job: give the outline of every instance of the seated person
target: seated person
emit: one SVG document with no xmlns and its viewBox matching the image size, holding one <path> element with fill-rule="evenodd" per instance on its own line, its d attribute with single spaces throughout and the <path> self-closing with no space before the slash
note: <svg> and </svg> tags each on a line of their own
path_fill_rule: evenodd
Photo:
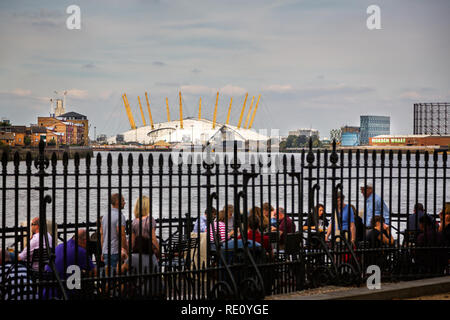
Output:
<svg viewBox="0 0 450 320">
<path fill-rule="evenodd" d="M 419 221 L 419 227 L 421 232 L 417 237 L 415 255 L 415 263 L 426 272 L 433 272 L 442 273 L 447 265 L 448 259 L 447 248 L 443 247 L 445 243 L 442 233 L 437 230 L 430 216 L 424 214 Z"/>
<path fill-rule="evenodd" d="M 274 208 L 267 202 L 263 204 L 262 208 L 263 212 L 263 216 L 262 227 L 264 232 L 270 232 L 270 222 Z"/>
<path fill-rule="evenodd" d="M 423 204 L 419 203 L 416 203 L 413 210 L 413 214 L 412 214 L 408 216 L 407 229 L 409 231 L 418 231 L 419 229 L 419 225 L 418 227 L 419 221 L 419 220 L 424 214 L 424 209 Z"/>
<path fill-rule="evenodd" d="M 444 238 L 445 246 L 450 247 L 450 202 L 446 202 L 448 203 L 445 203 L 445 209 L 441 211 L 439 215 L 440 219 L 440 222 L 438 231 L 441 232 Z"/>
<path fill-rule="evenodd" d="M 218 215 L 216 219 L 217 220 L 210 224 L 210 230 L 209 234 L 210 240 L 213 244 L 214 242 L 214 236 L 218 237 L 218 241 L 221 242 L 225 242 L 229 240 L 233 235 L 234 234 L 234 230 L 228 233 L 227 232 L 225 223 L 226 217 L 227 219 L 226 214 L 224 210 L 221 210 Z"/>
<path fill-rule="evenodd" d="M 90 272 L 93 274 L 97 271 L 93 263 L 87 254 L 86 248 L 87 246 L 87 234 L 86 229 L 79 229 L 77 243 L 74 235 L 66 244 L 63 243 L 58 245 L 55 249 L 55 267 L 61 280 L 65 280 L 73 273 L 67 273 L 67 267 L 74 265 L 79 266 L 82 271 L 87 273 Z M 55 292 L 50 291 L 43 294 L 47 298 L 60 297 L 59 287 Z M 45 265 L 45 272 L 52 272 L 50 265 Z M 69 298 L 76 291 L 72 292 L 66 288 Z M 66 264 L 64 264 L 64 259 L 66 259 Z"/>
<path fill-rule="evenodd" d="M 272 232 L 278 232 L 279 230 L 280 236 L 280 245 L 284 246 L 285 242 L 285 235 L 288 233 L 292 233 L 296 231 L 296 227 L 292 220 L 285 214 L 284 208 L 278 208 L 278 212 L 273 216 L 275 217 L 277 226 L 272 226 L 271 229 Z"/>
<path fill-rule="evenodd" d="M 40 218 L 36 217 L 31 221 L 31 230 L 32 236 L 30 241 L 29 246 L 30 257 L 28 257 L 28 245 L 24 248 L 22 252 L 18 255 L 18 259 L 21 261 L 31 261 L 35 249 L 39 249 L 40 244 L 39 233 L 40 226 L 39 225 L 39 219 Z M 39 270 L 39 262 L 37 261 L 38 262 L 34 262 L 32 266 L 33 270 Z M 51 234 L 47 232 L 47 236 L 50 247 L 52 243 L 52 239 Z M 46 242 L 44 238 L 43 241 L 43 247 L 46 248 Z"/>
<path fill-rule="evenodd" d="M 336 204 L 337 204 L 335 217 L 329 225 L 326 233 L 325 240 L 328 240 L 333 231 L 335 236 L 342 235 L 347 235 L 347 239 L 354 243 L 356 242 L 356 234 L 355 213 L 350 205 L 344 203 L 344 195 L 339 192 L 336 199 Z"/>
<path fill-rule="evenodd" d="M 254 207 L 256 208 L 251 209 L 247 219 L 248 228 L 247 231 L 247 240 L 251 240 L 256 242 L 262 245 L 267 251 L 267 252 L 271 252 L 271 247 L 269 239 L 269 236 L 266 235 L 265 234 L 261 240 L 261 234 L 259 230 L 261 229 L 260 221 L 261 219 L 261 211 L 259 207 Z M 242 235 L 239 235 L 238 239 L 242 239 Z"/>
<path fill-rule="evenodd" d="M 208 231 L 207 230 L 207 210 L 205 210 L 204 215 L 199 217 L 197 221 L 196 221 L 194 225 L 193 232 L 199 233 Z M 213 207 L 212 206 L 211 213 L 211 221 L 214 221 L 216 218 L 216 209 Z"/>
<path fill-rule="evenodd" d="M 367 236 L 367 240 L 371 248 L 379 248 L 385 245 L 394 245 L 394 240 L 389 230 L 389 226 L 384 223 L 384 217 L 380 215 L 381 216 L 373 216 L 371 223 L 371 227 L 372 229 L 368 232 Z"/>
<path fill-rule="evenodd" d="M 0 247 L 0 286 L 1 290 L 0 292 L 2 300 L 33 300 L 38 298 L 32 284 L 33 282 L 26 266 L 20 263 L 13 264 L 11 260 L 8 252 L 2 252 Z M 3 262 L 3 253 L 5 256 Z M 3 269 L 5 273 L 2 275 Z"/>
<path fill-rule="evenodd" d="M 81 270 L 86 271 L 91 271 L 95 272 L 95 267 L 92 261 L 87 255 L 86 249 L 87 243 L 87 234 L 86 229 L 78 229 L 78 241 L 77 243 L 74 235 L 64 246 L 64 243 L 58 245 L 55 249 L 55 266 L 58 273 L 61 279 L 66 279 L 67 275 L 66 270 L 68 266 L 75 265 L 79 266 Z M 45 270 L 47 273 L 52 271 L 49 265 L 46 265 Z M 66 248 L 66 266 L 64 266 L 64 248 Z M 77 252 L 77 258 L 76 255 L 76 250 Z"/>
<path fill-rule="evenodd" d="M 311 230 L 315 230 L 317 225 L 319 229 L 319 232 L 321 232 L 328 227 L 328 220 L 326 219 L 324 205 L 320 204 L 314 208 L 313 212 L 308 215 L 308 217 L 303 226 L 303 230 L 308 230 L 308 226 L 310 226 Z"/>
</svg>

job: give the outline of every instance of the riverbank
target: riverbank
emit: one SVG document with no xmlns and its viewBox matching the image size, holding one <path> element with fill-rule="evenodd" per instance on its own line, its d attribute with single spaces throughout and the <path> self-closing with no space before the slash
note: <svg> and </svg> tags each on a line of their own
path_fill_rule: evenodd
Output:
<svg viewBox="0 0 450 320">
<path fill-rule="evenodd" d="M 64 152 L 67 152 L 69 159 L 73 159 L 77 152 L 81 158 L 86 158 L 88 155 L 93 156 L 93 149 L 90 147 L 79 146 L 59 147 L 51 147 L 47 146 L 45 149 L 45 154 L 50 160 L 54 152 L 58 160 L 63 159 Z M 32 159 L 36 158 L 39 154 L 39 147 L 2 147 L 0 150 L 0 159 L 4 158 L 2 153 L 7 152 L 8 156 L 8 161 L 13 161 L 16 151 L 19 155 L 20 161 L 24 161 L 28 152 L 30 152 Z"/>
</svg>

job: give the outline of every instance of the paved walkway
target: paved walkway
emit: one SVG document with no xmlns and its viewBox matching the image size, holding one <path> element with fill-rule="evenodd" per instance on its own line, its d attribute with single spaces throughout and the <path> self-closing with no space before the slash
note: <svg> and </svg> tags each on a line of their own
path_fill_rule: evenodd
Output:
<svg viewBox="0 0 450 320">
<path fill-rule="evenodd" d="M 265 299 L 270 300 L 382 300 L 403 299 L 432 296 L 442 294 L 448 294 L 450 291 L 450 276 L 394 283 L 381 283 L 381 289 L 377 290 L 370 290 L 366 287 L 361 287 L 357 288 L 353 287 L 327 287 L 287 294 L 270 296 Z"/>
</svg>

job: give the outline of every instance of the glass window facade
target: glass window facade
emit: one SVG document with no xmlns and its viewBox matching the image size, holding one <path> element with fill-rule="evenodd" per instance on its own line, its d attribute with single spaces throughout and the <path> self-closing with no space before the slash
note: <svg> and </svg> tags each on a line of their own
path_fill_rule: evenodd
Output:
<svg viewBox="0 0 450 320">
<path fill-rule="evenodd" d="M 386 116 L 360 116 L 360 144 L 365 145 L 369 144 L 369 138 L 374 137 L 380 135 L 390 135 L 390 117 Z"/>
</svg>

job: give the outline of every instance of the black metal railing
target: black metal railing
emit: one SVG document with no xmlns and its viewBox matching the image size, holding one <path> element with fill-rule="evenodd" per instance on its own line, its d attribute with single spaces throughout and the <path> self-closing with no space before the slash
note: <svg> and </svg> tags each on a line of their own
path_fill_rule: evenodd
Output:
<svg viewBox="0 0 450 320">
<path fill-rule="evenodd" d="M 382 281 L 397 281 L 449 274 L 450 223 L 447 152 L 420 153 L 384 151 L 337 151 L 334 143 L 332 150 L 313 150 L 312 146 L 298 154 L 269 154 L 238 153 L 236 144 L 233 153 L 195 153 L 177 152 L 145 155 L 130 153 L 125 162 L 122 154 L 98 152 L 93 160 L 89 154 L 83 161 L 77 153 L 72 161 L 66 153 L 60 162 L 54 154 L 49 160 L 45 156 L 45 145 L 41 141 L 39 157 L 33 160 L 30 153 L 23 159 L 16 153 L 11 164 L 7 153 L 2 154 L 0 207 L 1 213 L 1 299 L 141 299 L 261 299 L 268 295 L 287 293 L 325 285 L 361 285 L 366 279 L 368 266 L 379 266 Z"/>
</svg>

